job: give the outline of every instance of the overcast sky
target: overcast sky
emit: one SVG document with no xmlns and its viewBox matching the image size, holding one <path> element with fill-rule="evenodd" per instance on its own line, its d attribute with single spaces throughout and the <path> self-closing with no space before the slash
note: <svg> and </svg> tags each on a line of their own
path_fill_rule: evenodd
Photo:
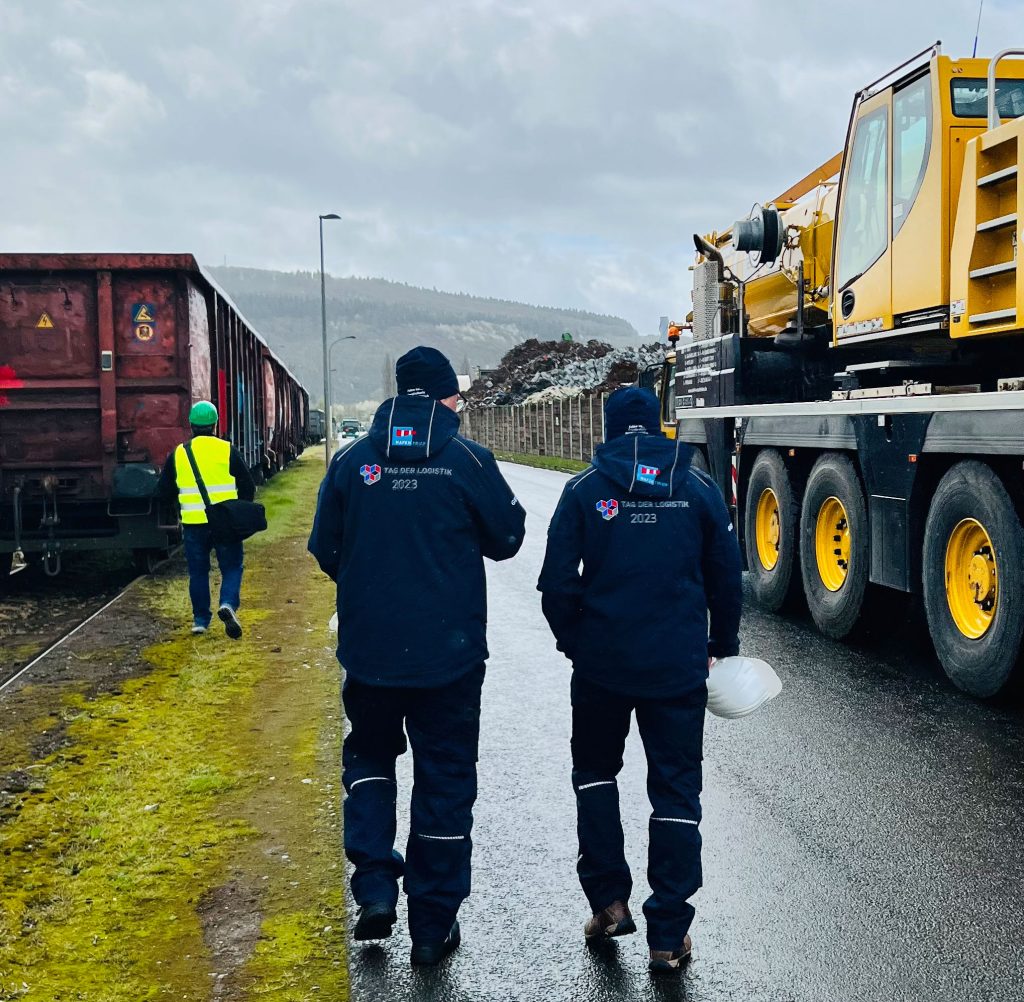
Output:
<svg viewBox="0 0 1024 1002">
<path fill-rule="evenodd" d="M 0 0 L 0 248 L 8 250 L 138 250 L 194 252 L 204 263 L 311 270 L 317 268 L 317 213 L 338 211 L 345 221 L 328 224 L 328 272 L 383 277 L 431 287 L 619 314 L 645 333 L 656 331 L 659 314 L 683 315 L 689 304 L 690 233 L 728 225 L 839 151 L 854 91 L 939 37 L 950 55 L 971 54 L 978 0 L 862 0 L 854 4 L 784 0 L 527 0 Z M 1024 0 L 986 0 L 978 53 L 1024 42 Z"/>
</svg>

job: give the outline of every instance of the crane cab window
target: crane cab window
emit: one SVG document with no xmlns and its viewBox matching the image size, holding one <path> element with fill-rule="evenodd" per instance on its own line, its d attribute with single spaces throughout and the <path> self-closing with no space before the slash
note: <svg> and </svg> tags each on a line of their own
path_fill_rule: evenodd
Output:
<svg viewBox="0 0 1024 1002">
<path fill-rule="evenodd" d="M 952 106 L 954 115 L 961 118 L 972 118 L 987 119 L 988 111 L 987 105 L 988 91 L 987 79 L 960 78 L 951 81 Z M 999 116 L 1004 119 L 1011 119 L 1024 116 L 1024 80 L 1011 80 L 1004 79 L 996 81 L 996 105 Z"/>
<path fill-rule="evenodd" d="M 862 274 L 885 252 L 888 242 L 888 108 L 881 107 L 865 115 L 857 124 L 842 199 L 837 275 L 838 287 L 843 288 Z"/>
<path fill-rule="evenodd" d="M 893 138 L 894 146 L 892 215 L 893 221 L 893 237 L 898 234 L 916 199 L 926 171 L 930 149 L 931 131 L 931 98 L 930 75 L 924 75 L 893 95 Z"/>
</svg>

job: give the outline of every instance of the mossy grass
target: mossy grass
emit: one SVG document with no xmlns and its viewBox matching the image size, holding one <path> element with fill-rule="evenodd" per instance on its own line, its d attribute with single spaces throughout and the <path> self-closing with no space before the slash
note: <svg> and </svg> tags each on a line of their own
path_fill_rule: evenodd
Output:
<svg viewBox="0 0 1024 1002">
<path fill-rule="evenodd" d="M 247 634 L 235 644 L 216 631 L 192 638 L 186 580 L 181 571 L 145 581 L 122 616 L 152 617 L 165 625 L 163 638 L 142 652 L 146 669 L 111 692 L 82 690 L 81 684 L 43 685 L 16 694 L 24 722 L 4 746 L 9 755 L 3 770 L 24 769 L 32 784 L 0 810 L 0 1000 L 22 999 L 139 1002 L 150 999 L 347 998 L 337 772 L 341 728 L 334 643 L 325 628 L 333 606 L 333 590 L 304 551 L 322 466 L 314 449 L 261 491 L 272 529 L 247 545 L 242 617 Z M 244 949 L 225 941 L 203 903 L 228 884 L 243 888 L 256 931 Z M 32 738 L 54 727 L 63 728 L 63 742 L 42 758 L 31 757 Z"/>
</svg>

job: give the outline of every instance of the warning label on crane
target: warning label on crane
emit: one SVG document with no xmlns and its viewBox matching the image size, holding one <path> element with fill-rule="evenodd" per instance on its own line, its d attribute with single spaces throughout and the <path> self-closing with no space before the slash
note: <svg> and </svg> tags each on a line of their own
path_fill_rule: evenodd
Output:
<svg viewBox="0 0 1024 1002">
<path fill-rule="evenodd" d="M 154 322 L 156 309 L 155 305 L 151 303 L 135 303 L 132 308 L 132 320 L 133 324 L 150 324 Z"/>
<path fill-rule="evenodd" d="M 47 312 L 43 312 L 35 325 L 37 329 L 53 329 L 55 326 L 51 318 Z"/>
</svg>

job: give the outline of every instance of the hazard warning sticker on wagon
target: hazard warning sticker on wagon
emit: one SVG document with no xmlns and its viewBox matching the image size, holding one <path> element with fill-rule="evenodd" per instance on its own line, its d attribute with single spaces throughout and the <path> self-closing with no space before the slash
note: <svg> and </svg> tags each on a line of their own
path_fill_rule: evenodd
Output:
<svg viewBox="0 0 1024 1002">
<path fill-rule="evenodd" d="M 154 304 L 150 303 L 135 303 L 132 307 L 132 323 L 137 325 L 150 324 L 154 323 L 156 319 L 156 308 Z"/>
<path fill-rule="evenodd" d="M 135 325 L 134 330 L 135 339 L 141 342 L 148 342 L 152 340 L 155 335 L 155 330 L 153 324 L 140 323 Z"/>
<path fill-rule="evenodd" d="M 43 312 L 40 316 L 35 326 L 38 329 L 54 329 L 55 326 L 51 317 L 47 312 Z"/>
</svg>

